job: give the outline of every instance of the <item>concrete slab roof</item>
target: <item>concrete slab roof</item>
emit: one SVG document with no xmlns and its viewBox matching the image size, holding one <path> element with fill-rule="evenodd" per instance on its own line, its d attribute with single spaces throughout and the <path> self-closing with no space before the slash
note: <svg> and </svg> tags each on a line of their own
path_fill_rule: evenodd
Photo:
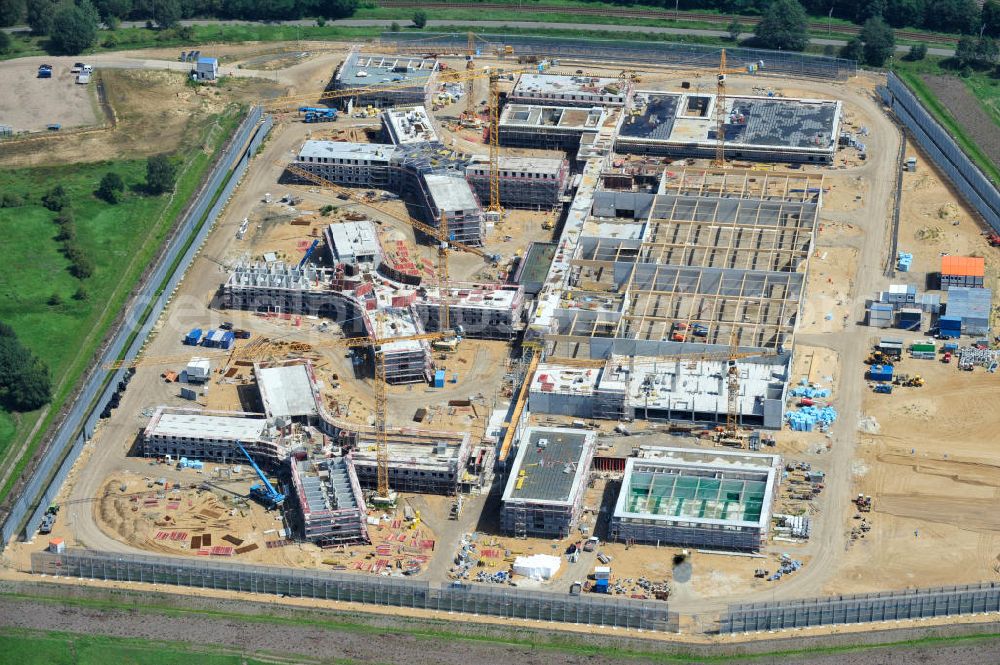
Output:
<svg viewBox="0 0 1000 665">
<path fill-rule="evenodd" d="M 310 140 L 305 142 L 299 152 L 298 161 L 315 162 L 320 158 L 331 159 L 355 159 L 388 163 L 395 151 L 394 146 L 386 144 L 356 143 L 315 140 Z"/>
<path fill-rule="evenodd" d="M 164 411 L 155 416 L 147 431 L 147 435 L 167 437 L 185 437 L 199 439 L 213 439 L 231 441 L 254 441 L 260 439 L 267 429 L 267 422 L 264 418 L 254 417 L 243 417 L 231 415 L 219 415 L 185 412 Z"/>
<path fill-rule="evenodd" d="M 256 375 L 259 391 L 268 417 L 315 416 L 319 413 L 313 388 L 313 383 L 308 366 L 303 363 L 276 367 L 258 368 Z"/>
<path fill-rule="evenodd" d="M 436 59 L 416 56 L 389 56 L 365 54 L 352 52 L 342 65 L 337 77 L 338 84 L 348 87 L 363 87 L 394 84 L 412 81 L 415 87 L 424 87 L 438 67 Z"/>
<path fill-rule="evenodd" d="M 519 441 L 519 448 L 503 496 L 503 502 L 516 501 L 534 503 L 566 504 L 570 502 L 583 479 L 589 472 L 586 457 L 595 440 L 595 434 L 588 430 L 565 428 L 546 428 L 528 427 Z"/>
</svg>

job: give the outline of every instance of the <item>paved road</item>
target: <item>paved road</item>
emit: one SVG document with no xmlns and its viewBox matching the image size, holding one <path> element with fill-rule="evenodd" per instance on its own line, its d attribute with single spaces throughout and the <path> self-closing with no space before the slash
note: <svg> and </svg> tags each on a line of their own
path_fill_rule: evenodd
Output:
<svg viewBox="0 0 1000 665">
<path fill-rule="evenodd" d="M 641 33 L 652 34 L 704 36 L 709 37 L 729 37 L 729 32 L 722 30 L 610 24 L 588 23 L 572 23 L 518 20 L 514 21 L 484 20 L 480 21 L 431 19 L 427 21 L 427 28 L 442 27 L 483 28 L 497 29 L 501 34 L 504 27 L 515 28 L 538 28 L 588 31 Z M 343 19 L 328 22 L 327 24 L 348 27 L 382 27 L 387 28 L 400 20 L 384 19 Z M 269 25 L 261 22 L 198 19 L 181 21 L 181 25 L 244 25 L 256 23 L 260 25 Z M 814 45 L 842 47 L 848 42 L 842 39 L 812 38 L 809 42 Z M 928 54 L 939 56 L 954 56 L 954 49 L 937 47 L 928 47 Z M 315 26 L 316 22 L 312 19 L 281 21 L 280 25 L 305 26 Z M 145 21 L 129 21 L 121 23 L 123 27 L 145 27 Z M 900 53 L 908 53 L 910 46 L 896 46 L 896 51 Z M 23 26 L 4 29 L 10 32 L 27 29 Z"/>
</svg>

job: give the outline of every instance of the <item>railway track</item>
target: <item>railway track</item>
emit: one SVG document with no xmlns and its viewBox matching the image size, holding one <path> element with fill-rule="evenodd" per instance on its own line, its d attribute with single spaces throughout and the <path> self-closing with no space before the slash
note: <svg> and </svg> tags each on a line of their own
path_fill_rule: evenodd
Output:
<svg viewBox="0 0 1000 665">
<path fill-rule="evenodd" d="M 637 10 L 624 7 L 611 10 L 593 7 L 574 7 L 539 5 L 532 3 L 529 7 L 531 13 L 542 14 L 575 14 L 591 16 L 669 20 L 712 23 L 727 26 L 733 17 L 716 14 L 689 12 L 677 14 L 667 10 Z M 484 10 L 510 10 L 514 5 L 499 3 L 437 2 L 419 2 L 411 0 L 377 0 L 377 6 L 384 8 L 455 9 Z M 903 39 L 933 43 L 950 44 L 957 42 L 957 37 L 950 35 L 936 35 L 903 30 L 894 30 L 897 39 Z M 861 31 L 861 27 L 852 25 L 838 25 L 833 32 L 837 34 L 858 35 Z M 811 22 L 808 27 L 814 31 L 827 31 L 828 25 L 821 22 Z M 756 17 L 741 17 L 740 21 L 747 26 L 754 26 L 761 20 Z"/>
</svg>

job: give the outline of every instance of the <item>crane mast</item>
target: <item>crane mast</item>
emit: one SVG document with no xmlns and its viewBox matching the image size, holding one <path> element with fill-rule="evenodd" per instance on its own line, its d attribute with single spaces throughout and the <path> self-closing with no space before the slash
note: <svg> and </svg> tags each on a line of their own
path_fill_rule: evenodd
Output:
<svg viewBox="0 0 1000 665">
<path fill-rule="evenodd" d="M 722 48 L 720 59 L 720 65 L 717 77 L 717 91 L 715 103 L 716 119 L 716 152 L 713 164 L 715 166 L 720 167 L 725 165 L 725 135 L 726 113 L 725 109 L 726 97 L 726 77 L 727 73 L 726 60 L 726 51 Z"/>
</svg>

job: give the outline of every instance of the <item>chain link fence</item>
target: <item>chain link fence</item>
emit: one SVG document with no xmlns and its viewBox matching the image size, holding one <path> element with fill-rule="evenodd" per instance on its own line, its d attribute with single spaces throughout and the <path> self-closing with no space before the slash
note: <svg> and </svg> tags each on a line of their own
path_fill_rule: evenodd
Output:
<svg viewBox="0 0 1000 665">
<path fill-rule="evenodd" d="M 863 594 L 766 603 L 732 605 L 722 616 L 719 629 L 721 633 L 755 632 L 839 624 L 852 624 L 993 612 L 1000 612 L 1000 584 L 994 583 L 919 589 L 871 594 Z"/>
<path fill-rule="evenodd" d="M 128 555 L 80 550 L 71 550 L 62 554 L 35 552 L 31 556 L 32 573 L 46 575 L 127 582 L 136 582 L 359 603 L 378 606 L 401 607 L 489 616 L 655 631 L 678 631 L 678 616 L 669 612 L 667 603 L 589 594 L 582 596 L 498 586 L 442 586 L 403 578 L 366 576 L 328 571 L 298 571 L 275 567 L 147 555 Z"/>
<path fill-rule="evenodd" d="M 650 42 L 622 40 L 577 39 L 564 37 L 488 34 L 476 33 L 476 45 L 482 52 L 503 53 L 506 46 L 512 47 L 514 59 L 519 56 L 537 56 L 543 58 L 590 60 L 602 64 L 610 62 L 643 64 L 718 70 L 722 48 L 716 46 L 667 42 Z M 727 60 L 732 67 L 764 62 L 763 73 L 822 79 L 845 80 L 857 74 L 857 63 L 851 60 L 800 53 L 736 47 L 726 47 Z M 381 43 L 395 47 L 413 48 L 418 47 L 429 53 L 440 52 L 466 53 L 468 46 L 468 33 L 418 33 L 410 34 L 389 32 L 381 34 Z"/>
<path fill-rule="evenodd" d="M 881 91 L 883 99 L 911 133 L 912 137 L 946 175 L 965 199 L 995 231 L 1000 232 L 1000 193 L 994 185 L 968 157 L 942 126 L 936 121 L 899 77 L 889 72 L 886 90 Z"/>
</svg>

